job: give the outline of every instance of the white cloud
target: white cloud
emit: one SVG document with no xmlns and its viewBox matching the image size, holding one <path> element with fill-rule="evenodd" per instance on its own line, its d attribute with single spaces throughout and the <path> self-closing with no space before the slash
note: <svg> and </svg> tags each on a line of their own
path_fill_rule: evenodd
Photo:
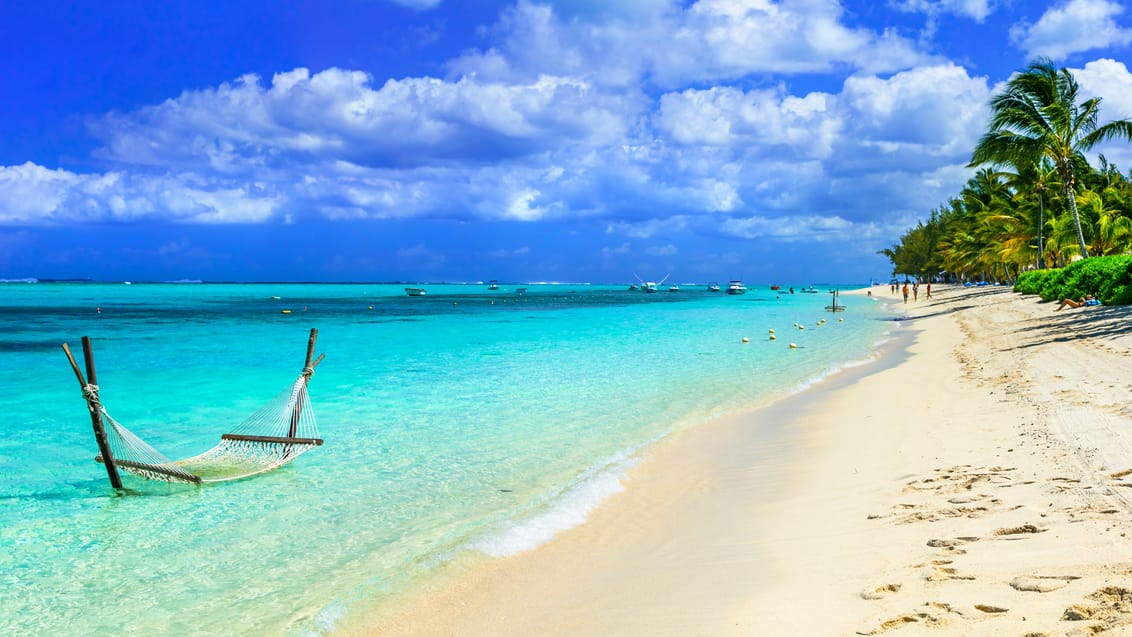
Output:
<svg viewBox="0 0 1132 637">
<path fill-rule="evenodd" d="M 676 256 L 679 252 L 678 248 L 672 244 L 667 244 L 662 246 L 653 246 L 646 249 L 645 253 L 651 256 Z"/>
<path fill-rule="evenodd" d="M 1132 31 L 1117 24 L 1114 18 L 1124 12 L 1124 8 L 1118 3 L 1107 0 L 1070 0 L 1066 4 L 1047 10 L 1036 23 L 1021 22 L 1010 29 L 1011 41 L 1030 56 L 1046 56 L 1056 60 L 1061 60 L 1074 53 L 1112 46 L 1125 46 L 1132 42 Z"/>
<path fill-rule="evenodd" d="M 988 102 L 991 94 L 984 78 L 971 78 L 964 69 L 951 63 L 919 68 L 896 74 L 886 79 L 862 76 L 849 78 L 839 99 L 845 108 L 844 118 L 848 123 L 845 139 L 859 140 L 863 146 L 870 146 L 886 153 L 905 153 L 904 161 L 909 161 L 908 153 L 951 157 L 970 151 L 985 128 Z"/>
<path fill-rule="evenodd" d="M 102 146 L 96 155 L 115 168 L 100 174 L 82 174 L 30 164 L 0 168 L 0 223 L 36 225 L 113 220 L 169 220 L 188 223 L 293 221 L 309 216 L 337 219 L 433 217 L 528 221 L 595 219 L 604 223 L 611 240 L 668 237 L 680 232 L 734 236 L 807 237 L 860 236 L 880 220 L 928 210 L 961 188 L 967 155 L 985 123 L 986 81 L 951 63 L 932 62 L 898 34 L 845 26 L 841 6 L 830 0 L 702 0 L 691 5 L 663 0 L 641 0 L 606 11 L 598 0 L 573 0 L 553 8 L 521 0 L 496 27 L 495 47 L 454 60 L 450 78 L 404 78 L 378 83 L 364 72 L 335 68 L 315 72 L 302 68 L 275 74 L 267 84 L 253 74 L 131 112 L 110 114 L 90 123 Z M 827 73 L 843 86 L 795 93 L 787 83 L 768 85 L 760 73 Z M 423 269 L 443 266 L 444 256 L 420 246 L 397 256 Z M 499 250 L 490 257 L 520 256 Z M 787 225 L 768 221 L 782 214 Z"/>
<path fill-rule="evenodd" d="M 603 247 L 601 251 L 602 256 L 606 258 L 628 254 L 631 248 L 631 243 L 625 242 L 620 245 L 612 248 L 608 247 Z"/>
<path fill-rule="evenodd" d="M 650 4 L 647 11 L 628 12 L 629 16 L 600 12 L 601 22 L 585 12 L 560 16 L 556 7 L 521 0 L 496 26 L 502 36 L 497 47 L 465 53 L 448 66 L 457 75 L 475 74 L 492 80 L 513 82 L 542 73 L 586 78 L 601 86 L 635 90 L 642 78 L 667 89 L 694 83 L 738 78 L 757 73 L 817 73 L 846 68 L 879 73 L 897 71 L 931 59 L 915 43 L 894 32 L 848 27 L 842 21 L 844 11 L 837 0 L 701 0 L 686 7 L 674 2 Z"/>
<path fill-rule="evenodd" d="M 807 215 L 809 216 L 790 216 L 770 218 L 760 216 L 729 219 L 723 225 L 723 229 L 726 234 L 745 239 L 774 238 L 785 242 L 802 241 L 808 242 L 844 239 L 856 235 L 862 237 L 853 231 L 858 226 L 837 216 Z"/>
<path fill-rule="evenodd" d="M 996 3 L 989 0 L 894 0 L 889 4 L 902 11 L 923 13 L 933 17 L 943 14 L 953 14 L 968 17 L 978 22 L 982 22 L 995 8 Z"/>
<path fill-rule="evenodd" d="M 0 224 L 50 225 L 80 222 L 154 220 L 199 223 L 262 222 L 273 217 L 281 200 L 272 192 L 243 182 L 227 183 L 191 174 L 149 176 L 110 172 L 102 174 L 80 174 L 62 170 L 52 170 L 29 162 L 19 166 L 0 167 Z"/>
<path fill-rule="evenodd" d="M 1080 69 L 1073 69 L 1072 72 L 1083 92 L 1090 97 L 1102 97 L 1101 110 L 1101 123 L 1113 120 L 1132 117 L 1132 74 L 1124 63 L 1110 59 L 1099 59 L 1086 64 Z"/>
<path fill-rule="evenodd" d="M 828 156 L 833 142 L 843 124 L 837 114 L 832 111 L 831 96 L 823 93 L 812 93 L 803 97 L 784 95 L 779 91 L 763 90 L 743 91 L 727 85 L 703 90 L 689 90 L 662 96 L 655 123 L 658 130 L 680 144 L 741 147 L 756 144 L 765 147 L 790 146 L 798 155 L 814 157 Z"/>
<path fill-rule="evenodd" d="M 557 140 L 547 131 L 539 132 L 541 149 L 516 160 L 476 148 L 457 160 L 437 151 L 438 146 L 473 148 L 478 129 L 438 133 L 436 144 L 416 138 L 429 118 L 413 111 L 437 112 L 448 106 L 419 103 L 425 92 L 368 88 L 366 76 L 339 70 L 312 75 L 301 70 L 276 76 L 268 89 L 248 80 L 212 91 L 199 91 L 136 114 L 115 115 L 119 140 L 155 139 L 155 145 L 173 148 L 173 140 L 190 138 L 208 111 L 218 116 L 199 125 L 220 139 L 212 148 L 245 146 L 220 170 L 210 156 L 182 156 L 150 169 L 165 153 L 144 154 L 133 170 L 84 175 L 28 164 L 0 169 L 0 222 L 44 224 L 107 220 L 154 219 L 201 223 L 291 221 L 308 215 L 334 219 L 434 217 L 530 221 L 602 218 L 609 234 L 643 239 L 680 232 L 719 233 L 729 220 L 785 215 L 803 219 L 818 209 L 854 224 L 908 209 L 926 211 L 958 190 L 966 178 L 961 172 L 938 174 L 939 165 L 962 166 L 985 122 L 986 81 L 946 63 L 886 76 L 856 75 L 846 80 L 841 91 L 791 95 L 784 87 L 745 90 L 728 85 L 658 95 L 650 118 L 634 103 L 618 114 L 619 121 L 639 120 L 604 136 L 587 132 Z M 382 101 L 381 112 L 402 114 L 409 137 L 377 142 L 412 147 L 419 164 L 399 165 L 365 161 L 371 140 L 343 122 L 371 117 L 366 106 Z M 458 82 L 426 81 L 437 89 L 427 98 L 445 103 L 459 95 Z M 530 130 L 527 117 L 500 117 L 496 129 Z M 561 104 L 550 98 L 539 109 L 551 114 L 574 106 L 569 93 Z M 498 92 L 516 95 L 511 86 L 498 85 Z M 117 153 L 123 164 L 131 153 Z"/>
<path fill-rule="evenodd" d="M 455 158 L 471 161 L 489 161 L 522 156 L 567 143 L 593 145 L 611 137 L 621 137 L 640 106 L 618 95 L 594 92 L 585 81 L 544 75 L 524 84 L 483 83 L 470 76 L 451 83 L 430 77 L 390 80 L 377 90 L 370 87 L 371 78 L 367 73 L 332 68 L 312 75 L 305 67 L 274 75 L 270 87 L 262 87 L 257 76 L 246 76 L 212 90 L 190 91 L 163 103 L 131 113 L 110 115 L 91 124 L 91 130 L 106 144 L 96 155 L 105 159 L 135 165 L 205 167 L 222 174 L 240 174 L 253 170 L 322 158 L 372 166 L 409 166 Z"/>
</svg>

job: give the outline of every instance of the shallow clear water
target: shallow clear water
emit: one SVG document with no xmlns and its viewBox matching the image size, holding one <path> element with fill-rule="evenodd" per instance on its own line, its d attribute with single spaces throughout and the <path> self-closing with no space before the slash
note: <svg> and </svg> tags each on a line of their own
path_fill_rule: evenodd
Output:
<svg viewBox="0 0 1132 637">
<path fill-rule="evenodd" d="M 403 286 L 381 285 L 0 283 L 0 363 L 7 385 L 0 402 L 0 634 L 325 634 L 363 600 L 373 600 L 426 575 L 462 550 L 507 555 L 536 545 L 576 521 L 619 484 L 618 478 L 642 448 L 667 433 L 791 393 L 843 366 L 869 358 L 893 323 L 870 298 L 842 297 L 846 313 L 825 312 L 830 294 L 777 295 L 763 288 L 735 297 L 694 287 L 651 295 L 610 286 L 529 285 L 521 297 L 510 284 L 492 292 L 482 285 L 429 285 L 426 297 L 407 297 Z M 93 338 L 102 402 L 115 418 L 172 459 L 197 454 L 292 381 L 301 368 L 310 327 L 320 328 L 319 351 L 327 354 L 309 386 L 324 444 L 281 470 L 243 481 L 203 487 L 168 485 L 126 476 L 127 493 L 116 493 L 107 485 L 77 382 L 58 344 L 67 341 L 77 353 L 82 334 Z"/>
</svg>

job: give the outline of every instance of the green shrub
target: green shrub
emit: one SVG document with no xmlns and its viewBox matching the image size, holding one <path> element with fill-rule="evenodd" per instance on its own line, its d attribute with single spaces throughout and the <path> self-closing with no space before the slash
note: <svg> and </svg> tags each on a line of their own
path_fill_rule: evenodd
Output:
<svg viewBox="0 0 1132 637">
<path fill-rule="evenodd" d="M 1104 257 L 1094 257 L 1077 261 L 1062 269 L 1036 270 L 1023 273 L 1015 284 L 1015 291 L 1024 294 L 1039 294 L 1044 301 L 1049 301 L 1093 295 L 1106 305 L 1132 303 L 1132 255 L 1119 255 Z"/>
<path fill-rule="evenodd" d="M 1014 290 L 1019 293 L 1031 295 L 1040 294 L 1044 286 L 1055 270 L 1044 269 L 1042 270 L 1034 270 L 1025 272 L 1020 275 L 1015 283 Z"/>
</svg>

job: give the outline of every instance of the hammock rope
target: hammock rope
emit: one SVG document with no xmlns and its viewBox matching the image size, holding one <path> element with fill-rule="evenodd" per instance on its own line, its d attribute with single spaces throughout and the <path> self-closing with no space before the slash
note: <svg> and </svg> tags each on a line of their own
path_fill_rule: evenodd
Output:
<svg viewBox="0 0 1132 637">
<path fill-rule="evenodd" d="M 297 379 L 230 432 L 222 435 L 219 443 L 203 453 L 181 460 L 170 460 L 112 417 L 101 402 L 97 384 L 85 381 L 66 344 L 62 345 L 81 384 L 82 394 L 88 406 L 101 452 L 95 459 L 107 465 L 112 484 L 116 486 L 116 467 L 144 478 L 168 482 L 205 483 L 220 482 L 245 478 L 278 468 L 322 444 L 307 388 L 308 382 L 322 356 L 311 362 L 317 331 L 312 329 L 306 364 Z M 93 362 L 88 339 L 84 338 L 84 353 L 87 357 L 88 375 L 93 379 Z"/>
</svg>

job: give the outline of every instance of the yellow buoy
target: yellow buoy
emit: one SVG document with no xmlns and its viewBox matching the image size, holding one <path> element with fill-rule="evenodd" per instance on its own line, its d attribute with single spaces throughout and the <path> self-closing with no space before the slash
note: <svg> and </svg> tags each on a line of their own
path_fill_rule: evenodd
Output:
<svg viewBox="0 0 1132 637">
<path fill-rule="evenodd" d="M 744 343 L 748 343 L 749 341 L 750 340 L 746 337 L 742 337 L 741 341 Z"/>
<path fill-rule="evenodd" d="M 772 333 L 769 337 L 769 340 L 776 340 L 776 336 L 773 334 Z"/>
<path fill-rule="evenodd" d="M 805 328 L 805 326 L 803 325 L 798 325 L 798 329 L 800 330 L 804 330 Z"/>
<path fill-rule="evenodd" d="M 844 322 L 844 318 L 839 318 L 839 322 Z"/>
<path fill-rule="evenodd" d="M 798 346 L 794 343 L 790 343 L 789 346 L 790 349 L 796 349 L 797 347 Z"/>
<path fill-rule="evenodd" d="M 769 333 L 772 334 L 776 333 L 774 332 L 776 331 L 772 328 L 773 329 L 769 329 Z"/>
<path fill-rule="evenodd" d="M 281 310 L 281 313 L 284 314 L 290 314 L 291 312 L 291 310 L 289 309 L 288 309 Z"/>
</svg>

